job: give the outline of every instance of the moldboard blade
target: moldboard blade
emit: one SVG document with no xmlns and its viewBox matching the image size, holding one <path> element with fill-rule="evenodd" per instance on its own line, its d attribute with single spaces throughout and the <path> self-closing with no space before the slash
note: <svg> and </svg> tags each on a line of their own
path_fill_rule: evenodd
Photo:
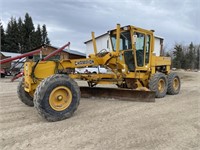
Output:
<svg viewBox="0 0 200 150">
<path fill-rule="evenodd" d="M 134 101 L 141 102 L 155 102 L 155 92 L 151 91 L 142 91 L 130 89 L 120 88 L 113 88 L 95 87 L 80 87 L 81 93 L 81 97 L 85 98 L 89 98 L 93 97 L 98 98 L 112 98 L 120 100 Z"/>
</svg>

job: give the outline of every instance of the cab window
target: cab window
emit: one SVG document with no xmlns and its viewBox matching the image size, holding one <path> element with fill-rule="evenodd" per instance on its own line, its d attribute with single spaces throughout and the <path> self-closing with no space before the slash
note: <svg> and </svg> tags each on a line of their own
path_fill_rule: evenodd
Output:
<svg viewBox="0 0 200 150">
<path fill-rule="evenodd" d="M 131 40 L 130 31 L 124 31 L 126 32 L 121 32 L 120 37 L 120 49 L 118 50 L 125 50 L 132 49 L 131 44 Z M 111 35 L 111 39 L 114 52 L 115 50 L 116 52 L 116 34 L 112 34 L 114 35 Z"/>
<path fill-rule="evenodd" d="M 150 47 L 150 35 L 147 35 L 146 38 L 146 53 L 145 60 L 145 64 L 148 64 L 149 63 L 149 59 Z"/>
<path fill-rule="evenodd" d="M 144 54 L 145 40 L 145 34 L 140 33 L 136 32 L 134 34 L 135 39 L 136 37 L 135 41 L 136 55 L 137 62 L 137 66 L 141 67 L 144 66 Z"/>
</svg>

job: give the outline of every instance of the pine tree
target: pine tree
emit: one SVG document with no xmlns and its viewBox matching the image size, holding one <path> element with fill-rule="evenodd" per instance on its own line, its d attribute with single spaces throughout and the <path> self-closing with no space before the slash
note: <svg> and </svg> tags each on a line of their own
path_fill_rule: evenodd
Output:
<svg viewBox="0 0 200 150">
<path fill-rule="evenodd" d="M 42 44 L 48 44 L 49 46 L 50 42 L 48 36 L 47 37 L 48 33 L 47 35 L 46 25 L 43 25 L 42 28 Z"/>
<path fill-rule="evenodd" d="M 40 26 L 38 23 L 37 29 L 34 34 L 34 47 L 36 47 L 42 45 L 42 35 Z"/>
<path fill-rule="evenodd" d="M 19 45 L 19 53 L 23 53 L 25 50 L 25 30 L 23 22 L 21 18 L 21 16 L 18 20 L 18 35 L 19 43 L 18 41 Z"/>
<path fill-rule="evenodd" d="M 46 43 L 47 45 L 51 45 L 50 42 L 49 38 L 47 36 L 46 39 Z"/>
<path fill-rule="evenodd" d="M 24 21 L 22 21 L 21 17 L 19 17 L 17 22 L 16 19 L 12 17 L 7 26 L 6 30 L 5 35 L 3 34 L 4 32 L 3 28 L 0 23 L 1 28 L 1 32 L 2 42 L 3 51 L 13 52 L 17 52 L 24 53 L 30 51 L 35 48 L 43 44 L 50 44 L 50 41 L 47 35 L 46 25 L 43 25 L 42 30 L 38 24 L 36 31 L 35 30 L 34 25 L 32 19 L 29 15 L 28 12 L 27 14 L 26 12 Z"/>
<path fill-rule="evenodd" d="M 17 23 L 15 18 L 11 17 L 11 21 L 8 24 L 5 37 L 5 48 L 4 50 L 8 52 L 17 52 L 19 50 L 18 41 L 18 30 Z"/>
<path fill-rule="evenodd" d="M 190 69 L 191 68 L 190 57 L 188 52 L 186 50 L 186 53 L 184 59 L 184 64 L 182 66 L 183 69 Z"/>
<path fill-rule="evenodd" d="M 195 51 L 193 43 L 191 42 L 189 46 L 189 51 L 187 56 L 188 62 L 188 69 L 194 69 L 195 65 L 195 60 L 196 62 L 195 57 Z"/>
<path fill-rule="evenodd" d="M 173 58 L 172 63 L 173 67 L 185 69 L 200 69 L 200 45 L 195 45 L 191 42 L 189 45 L 183 46 L 180 44 L 176 44 L 173 52 L 174 56 L 174 60 Z"/>
<path fill-rule="evenodd" d="M 33 35 L 35 31 L 34 30 L 34 25 L 32 19 L 29 15 L 28 13 L 25 14 L 24 25 L 25 34 L 24 36 L 25 44 L 24 49 L 25 47 L 25 52 L 27 52 L 33 49 L 34 48 L 33 41 L 34 43 L 34 39 Z"/>
<path fill-rule="evenodd" d="M 184 56 L 183 49 L 182 45 L 178 44 L 176 44 L 174 48 L 175 51 L 173 51 L 174 57 L 173 62 L 173 66 L 179 69 L 183 67 L 184 63 Z"/>
<path fill-rule="evenodd" d="M 200 70 L 200 45 L 199 45 L 197 46 L 196 47 L 196 61 L 195 68 L 199 70 Z"/>
<path fill-rule="evenodd" d="M 1 22 L 1 19 L 0 21 L 0 27 L 1 37 L 0 46 L 1 44 L 0 51 L 1 51 L 5 49 L 5 32 L 3 26 Z"/>
</svg>

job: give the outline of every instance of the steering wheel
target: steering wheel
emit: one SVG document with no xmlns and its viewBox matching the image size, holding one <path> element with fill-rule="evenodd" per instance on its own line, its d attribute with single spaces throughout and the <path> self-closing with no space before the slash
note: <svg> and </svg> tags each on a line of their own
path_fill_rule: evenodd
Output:
<svg viewBox="0 0 200 150">
<path fill-rule="evenodd" d="M 105 56 L 108 52 L 106 49 L 103 49 L 97 53 L 96 56 L 101 57 Z"/>
</svg>

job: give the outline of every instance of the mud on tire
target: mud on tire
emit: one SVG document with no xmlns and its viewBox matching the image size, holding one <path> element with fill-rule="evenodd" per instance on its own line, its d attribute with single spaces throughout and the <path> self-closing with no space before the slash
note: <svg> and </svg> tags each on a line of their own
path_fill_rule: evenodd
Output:
<svg viewBox="0 0 200 150">
<path fill-rule="evenodd" d="M 34 105 L 37 110 L 42 117 L 49 121 L 59 121 L 68 118 L 72 116 L 76 110 L 79 104 L 80 98 L 80 89 L 75 81 L 68 76 L 66 75 L 57 74 L 49 77 L 43 80 L 38 86 L 34 95 Z M 64 97 L 69 93 L 63 93 L 63 89 L 65 92 L 65 88 L 67 92 L 68 91 L 71 96 L 70 100 L 69 105 L 65 105 L 65 102 L 69 101 L 67 100 L 63 100 L 64 102 L 58 100 L 57 97 L 59 98 L 59 89 L 62 97 L 62 93 Z M 62 107 L 62 104 L 67 107 Z M 61 105 L 61 107 L 59 110 L 59 105 Z M 55 90 L 58 89 L 58 92 Z M 57 103 L 59 104 L 57 106 L 56 102 Z M 53 92 L 53 97 L 52 95 Z M 53 105 L 52 103 L 53 100 Z M 54 105 L 55 102 L 55 107 Z"/>
<path fill-rule="evenodd" d="M 23 79 L 19 82 L 17 90 L 18 96 L 21 101 L 28 106 L 32 106 L 30 107 L 34 106 L 33 99 L 33 97 L 29 95 L 29 93 L 24 90 L 24 79 Z"/>
</svg>

